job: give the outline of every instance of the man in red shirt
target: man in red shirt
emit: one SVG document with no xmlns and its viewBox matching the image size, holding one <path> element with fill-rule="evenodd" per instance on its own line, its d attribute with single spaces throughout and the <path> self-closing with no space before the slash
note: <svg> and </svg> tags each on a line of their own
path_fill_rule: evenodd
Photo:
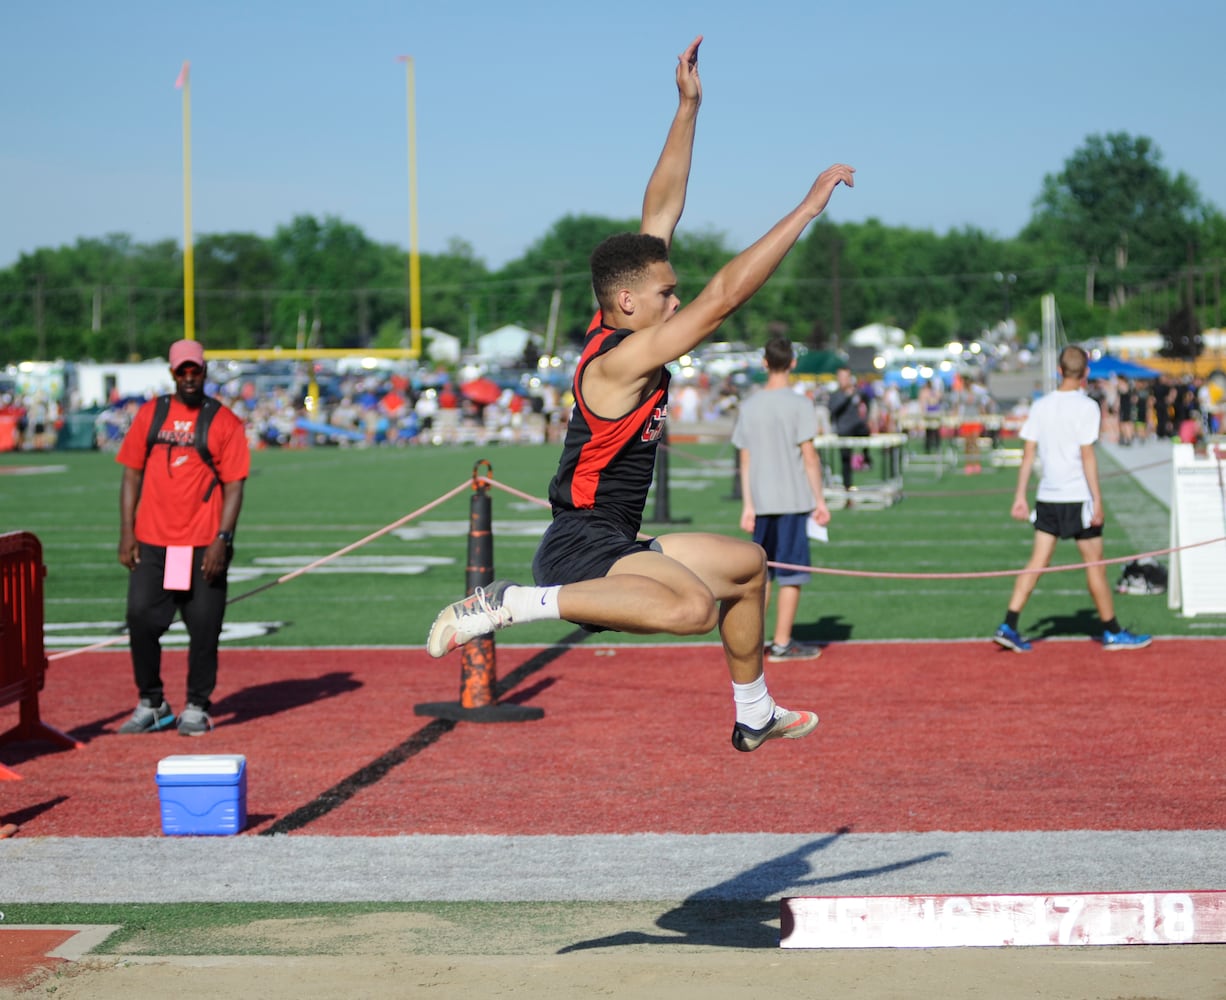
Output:
<svg viewBox="0 0 1226 1000">
<path fill-rule="evenodd" d="M 168 356 L 176 389 L 152 446 L 148 440 L 159 401 L 150 399 L 138 411 L 116 457 L 124 469 L 121 483 L 119 561 L 130 571 L 127 616 L 132 663 L 140 700 L 131 718 L 119 728 L 121 733 L 152 732 L 174 725 L 175 716 L 163 693 L 160 640 L 179 610 L 190 637 L 185 708 L 177 720 L 180 735 L 200 736 L 213 727 L 208 711 L 217 676 L 218 647 L 226 600 L 227 571 L 251 460 L 244 427 L 238 416 L 204 394 L 206 367 L 202 345 L 191 339 L 173 343 Z M 211 414 L 206 430 L 211 469 L 196 445 L 196 432 L 207 409 Z"/>
</svg>

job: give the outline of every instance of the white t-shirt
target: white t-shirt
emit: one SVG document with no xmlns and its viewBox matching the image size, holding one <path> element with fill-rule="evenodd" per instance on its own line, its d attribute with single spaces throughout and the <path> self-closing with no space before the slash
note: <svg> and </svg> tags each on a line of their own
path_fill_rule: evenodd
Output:
<svg viewBox="0 0 1226 1000">
<path fill-rule="evenodd" d="M 1022 440 L 1036 442 L 1041 471 L 1036 497 L 1039 501 L 1060 503 L 1085 502 L 1092 499 L 1082 463 L 1081 446 L 1094 444 L 1098 439 L 1101 416 L 1099 405 L 1082 391 L 1057 391 L 1044 396 L 1033 404 L 1021 431 Z"/>
</svg>

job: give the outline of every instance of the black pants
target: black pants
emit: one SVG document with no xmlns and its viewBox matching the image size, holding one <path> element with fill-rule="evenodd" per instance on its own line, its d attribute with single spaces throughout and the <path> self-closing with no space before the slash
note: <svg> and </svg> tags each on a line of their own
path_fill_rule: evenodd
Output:
<svg viewBox="0 0 1226 1000">
<path fill-rule="evenodd" d="M 191 589 L 187 591 L 168 591 L 163 589 L 166 549 L 162 547 L 139 543 L 140 561 L 129 577 L 127 619 L 134 676 L 139 695 L 155 706 L 160 705 L 165 696 L 161 676 L 161 637 L 171 625 L 178 609 L 190 636 L 186 695 L 187 702 L 207 710 L 216 684 L 219 638 L 223 622 L 227 589 L 226 573 L 210 583 L 203 578 L 202 569 L 205 547 L 193 549 Z"/>
<path fill-rule="evenodd" d="M 853 473 L 854 465 L 853 448 L 841 448 L 840 453 L 841 469 L 844 488 L 850 490 L 853 486 Z M 861 452 L 865 467 L 870 469 L 872 464 L 868 449 L 862 449 Z"/>
<path fill-rule="evenodd" d="M 851 489 L 853 485 L 853 453 L 851 448 L 841 448 L 840 453 L 842 478 L 843 484 L 845 489 Z"/>
</svg>

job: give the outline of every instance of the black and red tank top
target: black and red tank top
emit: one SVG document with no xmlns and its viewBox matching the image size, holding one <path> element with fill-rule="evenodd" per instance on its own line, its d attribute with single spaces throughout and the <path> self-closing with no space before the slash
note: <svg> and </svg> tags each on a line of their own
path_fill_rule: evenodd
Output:
<svg viewBox="0 0 1226 1000">
<path fill-rule="evenodd" d="M 573 389 L 575 400 L 557 472 L 548 491 L 555 516 L 564 511 L 590 510 L 622 527 L 632 536 L 638 532 L 654 472 L 656 450 L 666 422 L 670 373 L 662 368 L 658 386 L 630 412 L 612 419 L 594 413 L 585 403 L 581 388 L 584 371 L 590 362 L 620 344 L 632 331 L 604 326 L 598 313 L 589 330 L 574 376 Z"/>
</svg>

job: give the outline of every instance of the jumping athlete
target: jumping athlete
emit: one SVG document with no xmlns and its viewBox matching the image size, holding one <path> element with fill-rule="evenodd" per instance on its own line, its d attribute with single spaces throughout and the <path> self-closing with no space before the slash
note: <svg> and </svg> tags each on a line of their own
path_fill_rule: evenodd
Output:
<svg viewBox="0 0 1226 1000">
<path fill-rule="evenodd" d="M 767 567 L 763 549 L 751 541 L 706 533 L 678 533 L 644 540 L 638 537 L 660 437 L 667 415 L 669 375 L 665 365 L 695 348 L 765 283 L 810 223 L 821 214 L 838 184 L 853 186 L 854 169 L 839 163 L 821 173 L 801 202 L 761 238 L 723 267 L 691 303 L 681 309 L 668 249 L 685 200 L 701 88 L 697 68 L 699 36 L 679 58 L 676 75 L 680 104 L 645 195 L 641 231 L 610 236 L 590 256 L 593 287 L 600 310 L 590 329 L 573 380 L 575 403 L 558 469 L 549 490 L 554 517 L 533 560 L 534 588 L 500 580 L 443 609 L 433 624 L 426 648 L 437 657 L 476 637 L 520 622 L 563 619 L 593 630 L 700 635 L 719 627 L 737 709 L 731 743 L 739 751 L 752 751 L 769 739 L 808 736 L 819 722 L 814 712 L 785 710 L 771 699 L 762 668 Z"/>
</svg>

